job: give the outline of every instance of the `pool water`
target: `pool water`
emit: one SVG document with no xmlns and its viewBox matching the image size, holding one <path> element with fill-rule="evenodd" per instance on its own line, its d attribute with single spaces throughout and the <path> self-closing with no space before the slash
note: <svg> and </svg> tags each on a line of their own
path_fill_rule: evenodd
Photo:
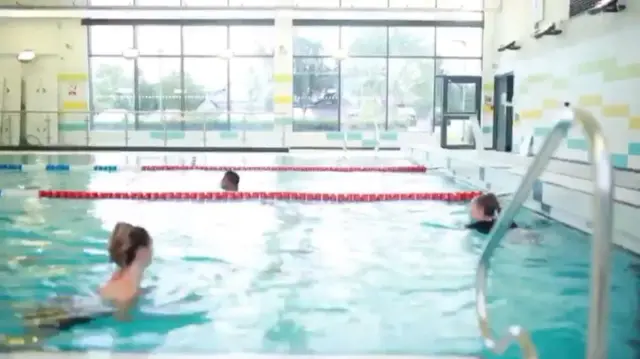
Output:
<svg viewBox="0 0 640 359">
<path fill-rule="evenodd" d="M 484 354 L 475 319 L 474 273 L 484 236 L 458 229 L 468 220 L 467 205 L 436 202 L 337 204 L 274 202 L 234 202 L 226 203 L 60 200 L 1 198 L 0 203 L 0 233 L 3 243 L 0 262 L 0 333 L 20 333 L 24 329 L 16 314 L 27 311 L 53 295 L 89 296 L 107 279 L 114 267 L 108 263 L 106 240 L 115 222 L 124 220 L 147 227 L 155 239 L 155 257 L 143 285 L 150 290 L 143 298 L 132 322 L 119 322 L 107 317 L 48 338 L 45 346 L 61 350 L 91 350 L 220 353 L 239 352 L 313 354 Z M 531 331 L 542 358 L 584 358 L 588 303 L 589 243 L 585 234 L 522 210 L 516 221 L 534 228 L 544 239 L 540 245 L 508 239 L 495 256 L 490 291 L 490 312 L 495 329 L 502 333 L 511 324 L 520 324 Z M 462 187 L 437 174 L 323 173 L 241 172 L 243 189 L 350 192 L 453 191 Z M 2 173 L 0 188 L 34 187 L 103 190 L 216 190 L 220 173 L 197 172 L 119 173 L 30 173 Z M 640 355 L 637 312 L 640 259 L 616 249 L 613 270 L 609 358 L 632 359 Z M 257 156 L 235 157 L 246 164 L 280 164 L 329 165 L 338 163 L 335 157 Z M 362 157 L 343 160 L 344 164 L 407 164 L 399 159 Z M 209 157 L 209 164 L 232 164 L 233 156 Z M 93 159 L 70 158 L 50 160 L 39 157 L 35 161 L 77 163 Z M 502 358 L 520 358 L 514 346 Z M 143 164 L 155 164 L 163 159 L 145 159 Z M 33 158 L 20 159 L 33 163 Z"/>
</svg>

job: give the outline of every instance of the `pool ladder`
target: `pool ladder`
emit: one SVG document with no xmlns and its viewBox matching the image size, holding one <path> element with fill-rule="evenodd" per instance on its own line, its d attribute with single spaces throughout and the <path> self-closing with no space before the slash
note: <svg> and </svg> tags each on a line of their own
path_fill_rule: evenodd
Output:
<svg viewBox="0 0 640 359">
<path fill-rule="evenodd" d="M 614 194 L 613 171 L 610 155 L 602 130 L 595 117 L 587 110 L 576 108 L 565 108 L 561 119 L 548 135 L 528 169 L 512 200 L 499 217 L 489 236 L 479 261 L 476 276 L 476 308 L 478 324 L 486 347 L 499 355 L 514 341 L 519 343 L 524 359 L 537 359 L 538 355 L 529 333 L 521 326 L 511 326 L 506 336 L 496 339 L 491 329 L 487 312 L 487 279 L 492 256 L 504 237 L 514 217 L 526 200 L 536 180 L 543 172 L 558 147 L 574 124 L 582 127 L 588 140 L 594 186 L 593 201 L 593 223 L 590 290 L 590 302 L 586 359 L 607 359 L 607 341 L 611 252 L 613 229 L 613 198 Z"/>
<path fill-rule="evenodd" d="M 376 155 L 379 153 L 380 147 L 381 138 L 380 133 L 379 126 L 376 119 L 372 119 L 372 124 L 374 128 L 374 134 L 375 138 L 374 139 L 375 143 L 374 148 Z M 347 157 L 348 151 L 348 142 L 349 140 L 348 136 L 349 132 L 347 127 L 347 131 L 343 131 L 343 149 L 344 157 Z"/>
</svg>

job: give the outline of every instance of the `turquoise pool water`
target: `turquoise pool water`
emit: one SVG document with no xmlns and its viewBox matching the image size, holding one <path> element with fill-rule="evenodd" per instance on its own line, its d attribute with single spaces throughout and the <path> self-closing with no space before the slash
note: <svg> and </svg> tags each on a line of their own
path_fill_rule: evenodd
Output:
<svg viewBox="0 0 640 359">
<path fill-rule="evenodd" d="M 90 295 L 109 276 L 112 266 L 107 263 L 106 240 L 113 225 L 121 219 L 146 226 L 155 238 L 155 257 L 144 284 L 151 291 L 144 296 L 132 322 L 122 323 L 107 317 L 48 338 L 46 346 L 61 350 L 93 350 L 222 353 L 226 352 L 346 354 L 476 354 L 483 352 L 475 320 L 474 301 L 475 265 L 483 244 L 483 236 L 456 229 L 468 220 L 466 205 L 428 202 L 333 204 L 271 202 L 217 203 L 48 200 L 5 198 L 0 199 L 0 239 L 3 243 L 0 266 L 0 333 L 20 333 L 24 328 L 15 316 L 55 295 Z M 542 358 L 583 358 L 588 300 L 589 244 L 584 234 L 554 222 L 544 224 L 531 212 L 522 211 L 517 221 L 536 228 L 545 241 L 539 245 L 507 241 L 497 253 L 491 283 L 490 313 L 496 329 L 502 331 L 510 324 L 521 324 L 532 331 Z M 260 190 L 353 191 L 389 192 L 455 190 L 461 187 L 437 174 L 274 173 L 241 173 L 243 188 Z M 106 190 L 215 190 L 220 173 L 60 173 L 1 173 L 0 188 L 37 187 Z M 633 359 L 640 354 L 637 344 L 639 259 L 616 249 L 613 270 L 610 358 Z M 336 157 L 254 156 L 218 155 L 206 159 L 211 163 L 335 165 Z M 122 154 L 109 160 L 77 156 L 51 159 L 40 157 L 0 158 L 2 163 L 49 161 L 53 163 L 124 162 Z M 403 164 L 395 158 L 375 159 L 365 156 L 342 160 L 354 164 Z M 503 358 L 519 358 L 517 348 L 512 348 Z M 142 164 L 160 163 L 166 159 L 147 157 Z M 169 161 L 192 161 L 192 157 L 175 157 Z"/>
</svg>

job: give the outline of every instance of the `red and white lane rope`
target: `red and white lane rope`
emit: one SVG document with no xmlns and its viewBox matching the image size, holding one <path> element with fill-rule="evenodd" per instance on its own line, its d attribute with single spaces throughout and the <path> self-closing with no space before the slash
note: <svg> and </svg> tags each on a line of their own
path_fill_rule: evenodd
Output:
<svg viewBox="0 0 640 359">
<path fill-rule="evenodd" d="M 52 190 L 5 190 L 0 193 L 1 197 L 31 197 L 61 199 L 87 199 L 91 200 L 108 199 L 135 200 L 162 201 L 192 200 L 199 201 L 230 201 L 253 200 L 277 200 L 307 202 L 371 202 L 394 201 L 441 201 L 456 202 L 469 201 L 482 193 L 478 191 L 444 192 L 420 192 L 398 193 L 327 193 L 272 191 L 234 192 L 134 192 L 100 191 Z"/>
</svg>

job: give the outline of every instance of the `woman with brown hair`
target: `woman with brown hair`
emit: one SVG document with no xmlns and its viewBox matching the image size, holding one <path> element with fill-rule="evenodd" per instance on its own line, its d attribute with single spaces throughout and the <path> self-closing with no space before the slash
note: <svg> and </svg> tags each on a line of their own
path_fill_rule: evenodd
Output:
<svg viewBox="0 0 640 359">
<path fill-rule="evenodd" d="M 116 316 L 121 319 L 126 319 L 130 308 L 134 304 L 140 293 L 140 284 L 145 270 L 151 262 L 152 252 L 152 239 L 148 233 L 144 228 L 132 225 L 128 223 L 120 222 L 115 227 L 109 240 L 109 245 L 108 249 L 110 260 L 116 264 L 118 268 L 113 274 L 110 279 L 100 290 L 100 294 L 103 299 L 111 303 L 116 308 Z"/>
<path fill-rule="evenodd" d="M 128 223 L 121 222 L 115 225 L 109 240 L 108 249 L 110 260 L 116 264 L 117 268 L 110 278 L 99 290 L 99 296 L 93 297 L 85 297 L 63 296 L 55 297 L 45 305 L 39 307 L 23 316 L 27 329 L 35 329 L 39 334 L 32 339 L 48 334 L 50 330 L 56 331 L 68 329 L 77 325 L 88 323 L 96 319 L 111 316 L 124 320 L 129 319 L 129 311 L 134 305 L 140 294 L 140 284 L 145 270 L 151 262 L 152 250 L 152 240 L 145 228 L 134 226 Z M 8 338 L 0 336 L 0 347 L 6 342 Z M 32 338 L 28 336 L 22 339 Z"/>
</svg>

